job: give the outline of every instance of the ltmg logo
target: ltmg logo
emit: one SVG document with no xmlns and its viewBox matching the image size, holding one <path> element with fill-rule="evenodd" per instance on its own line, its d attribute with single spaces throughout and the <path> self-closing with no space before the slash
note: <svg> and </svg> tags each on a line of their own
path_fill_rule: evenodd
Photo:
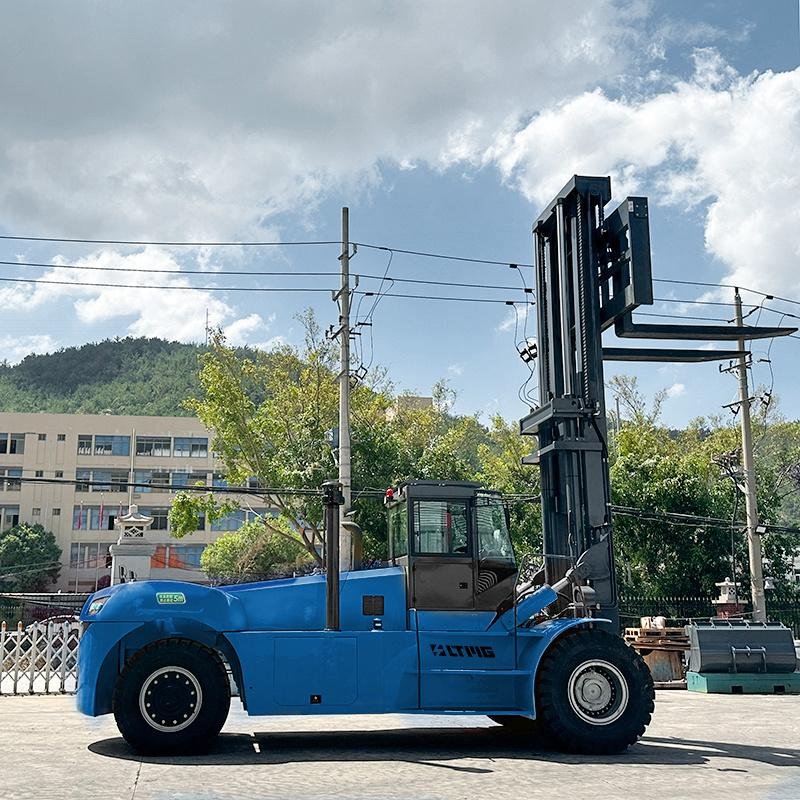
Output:
<svg viewBox="0 0 800 800">
<path fill-rule="evenodd" d="M 491 646 L 463 645 L 459 645 L 432 643 L 430 645 L 432 654 L 436 656 L 465 657 L 495 659 L 495 653 Z"/>
</svg>

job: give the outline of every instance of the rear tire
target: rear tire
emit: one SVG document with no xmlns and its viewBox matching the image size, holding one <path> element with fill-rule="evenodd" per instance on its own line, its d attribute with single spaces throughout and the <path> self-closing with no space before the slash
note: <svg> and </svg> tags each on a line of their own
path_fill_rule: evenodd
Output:
<svg viewBox="0 0 800 800">
<path fill-rule="evenodd" d="M 650 672 L 642 658 L 618 637 L 601 630 L 579 630 L 556 641 L 540 663 L 535 690 L 537 716 L 559 748 L 574 752 L 590 754 L 608 754 L 622 752 L 641 737 L 650 721 L 654 706 L 654 690 Z"/>
<path fill-rule="evenodd" d="M 119 729 L 126 741 L 138 752 L 144 754 L 187 753 L 203 752 L 210 747 L 226 720 L 230 705 L 230 687 L 225 667 L 216 652 L 196 642 L 182 639 L 169 639 L 152 643 L 134 655 L 124 668 L 116 684 L 112 708 Z"/>
</svg>

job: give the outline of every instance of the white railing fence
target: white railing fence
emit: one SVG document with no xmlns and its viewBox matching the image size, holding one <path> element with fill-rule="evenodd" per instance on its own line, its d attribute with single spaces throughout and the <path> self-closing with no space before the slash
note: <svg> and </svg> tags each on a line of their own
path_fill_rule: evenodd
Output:
<svg viewBox="0 0 800 800">
<path fill-rule="evenodd" d="M 21 622 L 14 628 L 9 629 L 5 621 L 0 624 L 0 695 L 75 693 L 77 683 L 77 660 L 80 635 L 80 623 L 72 621 L 55 622 L 42 621 L 23 627 Z"/>
</svg>

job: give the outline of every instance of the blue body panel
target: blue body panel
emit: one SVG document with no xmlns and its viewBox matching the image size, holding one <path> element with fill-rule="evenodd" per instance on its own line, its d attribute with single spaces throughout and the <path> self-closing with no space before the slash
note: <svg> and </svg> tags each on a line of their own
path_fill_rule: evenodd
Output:
<svg viewBox="0 0 800 800">
<path fill-rule="evenodd" d="M 192 638 L 220 651 L 230 665 L 249 715 L 414 712 L 535 715 L 533 686 L 540 658 L 554 640 L 570 628 L 597 622 L 585 619 L 557 619 L 527 628 L 518 626 L 547 606 L 556 596 L 547 586 L 519 602 L 516 615 L 507 613 L 498 618 L 491 612 L 407 610 L 404 572 L 401 567 L 345 573 L 340 580 L 341 631 L 331 632 L 324 629 L 325 581 L 324 575 L 216 588 L 169 581 L 145 581 L 114 586 L 93 594 L 80 615 L 86 626 L 79 652 L 78 709 L 91 716 L 110 712 L 114 683 L 127 660 L 147 643 L 174 636 Z M 383 613 L 377 626 L 374 615 L 364 613 L 364 597 L 383 597 Z"/>
</svg>

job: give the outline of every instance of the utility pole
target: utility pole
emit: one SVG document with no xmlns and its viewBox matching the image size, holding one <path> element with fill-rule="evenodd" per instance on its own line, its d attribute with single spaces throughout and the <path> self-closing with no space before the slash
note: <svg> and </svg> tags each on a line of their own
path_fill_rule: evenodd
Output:
<svg viewBox="0 0 800 800">
<path fill-rule="evenodd" d="M 339 320 L 340 352 L 340 369 L 339 382 L 340 386 L 339 409 L 339 481 L 341 485 L 343 503 L 339 508 L 341 539 L 340 571 L 348 571 L 351 567 L 351 538 L 343 524 L 346 513 L 350 511 L 351 503 L 351 448 L 350 425 L 350 287 L 349 264 L 350 252 L 349 229 L 349 207 L 342 207 L 342 251 L 339 258 L 341 270 L 341 285 L 338 295 L 340 314 Z"/>
<path fill-rule="evenodd" d="M 741 413 L 742 446 L 743 458 L 743 489 L 746 502 L 747 535 L 754 620 L 763 622 L 767 620 L 763 576 L 761 540 L 757 530 L 759 524 L 756 495 L 754 460 L 751 424 L 747 356 L 743 354 L 738 357 L 739 401 L 739 409 Z M 737 328 L 743 327 L 742 301 L 738 288 L 735 288 L 735 316 Z M 747 341 L 743 338 L 738 338 L 739 351 L 745 351 Z"/>
</svg>

